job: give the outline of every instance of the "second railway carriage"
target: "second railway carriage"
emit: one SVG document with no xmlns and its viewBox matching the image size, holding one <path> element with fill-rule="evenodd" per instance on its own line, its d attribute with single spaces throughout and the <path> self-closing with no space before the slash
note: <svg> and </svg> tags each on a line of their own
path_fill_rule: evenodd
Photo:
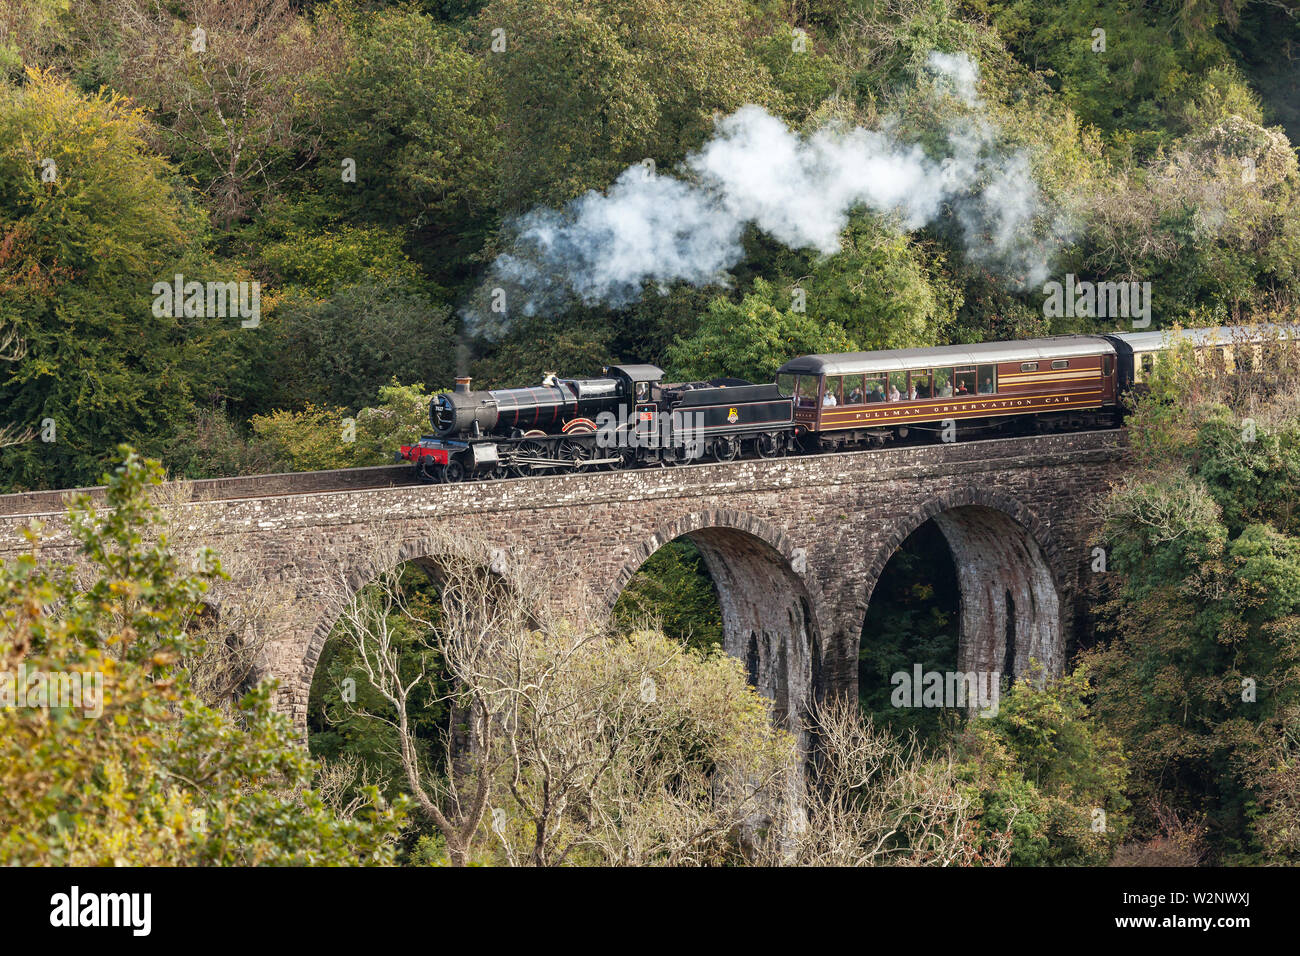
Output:
<svg viewBox="0 0 1300 956">
<path fill-rule="evenodd" d="M 1050 428 L 1112 424 L 1117 414 L 1119 389 L 1115 346 L 1103 336 L 1069 335 L 1041 339 L 869 352 L 803 356 L 785 363 L 778 371 L 778 387 L 792 398 L 794 421 L 809 443 L 830 447 L 880 443 L 893 436 L 904 437 L 914 428 L 936 430 L 945 420 L 970 421 L 993 431 L 1016 419 L 1032 415 L 1035 426 Z"/>
</svg>

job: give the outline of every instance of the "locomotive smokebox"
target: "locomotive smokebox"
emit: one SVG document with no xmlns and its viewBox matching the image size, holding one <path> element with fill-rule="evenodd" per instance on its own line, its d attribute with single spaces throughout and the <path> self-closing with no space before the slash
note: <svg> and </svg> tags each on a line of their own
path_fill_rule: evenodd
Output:
<svg viewBox="0 0 1300 956">
<path fill-rule="evenodd" d="M 436 434 L 443 438 L 458 435 L 489 433 L 498 421 L 497 403 L 490 392 L 471 392 L 468 388 L 469 378 L 457 379 L 455 392 L 436 394 L 430 402 L 430 420 Z"/>
</svg>

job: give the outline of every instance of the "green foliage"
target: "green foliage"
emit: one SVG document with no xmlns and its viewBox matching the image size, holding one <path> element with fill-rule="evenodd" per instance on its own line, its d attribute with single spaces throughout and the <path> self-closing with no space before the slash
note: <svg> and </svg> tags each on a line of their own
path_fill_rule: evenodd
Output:
<svg viewBox="0 0 1300 956">
<path fill-rule="evenodd" d="M 893 675 L 902 672 L 912 676 L 914 665 L 920 664 L 923 672 L 956 672 L 958 645 L 958 584 L 951 554 L 941 531 L 929 521 L 907 538 L 881 572 L 865 616 L 859 652 L 859 697 L 862 708 L 878 726 L 886 727 L 899 736 L 914 732 L 924 741 L 936 741 L 950 725 L 949 714 L 940 708 L 898 708 L 892 705 Z"/>
<path fill-rule="evenodd" d="M 1087 654 L 1097 685 L 1096 712 L 1126 744 L 1134 761 L 1133 797 L 1144 834 L 1157 834 L 1161 808 L 1193 823 L 1204 822 L 1209 847 L 1219 862 L 1295 858 L 1296 844 L 1285 839 L 1286 821 L 1295 817 L 1295 800 L 1287 795 L 1293 771 L 1288 755 L 1300 693 L 1295 671 L 1300 648 L 1300 548 L 1294 535 L 1300 421 L 1295 414 L 1294 381 L 1270 398 L 1235 396 L 1198 378 L 1174 388 L 1161 380 L 1137 412 L 1139 447 L 1162 451 L 1111 494 L 1103 533 L 1117 578 L 1102 613 L 1109 641 Z M 1244 426 L 1237 401 L 1248 402 L 1259 422 Z"/>
<path fill-rule="evenodd" d="M 764 69 L 744 51 L 742 10 L 726 0 L 698 0 L 689 4 L 664 0 L 603 0 L 579 5 L 560 0 L 494 0 L 485 7 L 474 25 L 482 47 L 491 45 L 493 29 L 504 29 L 505 53 L 487 55 L 502 107 L 503 140 L 500 161 L 500 206 L 507 212 L 521 212 L 536 204 L 558 205 L 590 189 L 603 189 L 625 167 L 648 156 L 668 167 L 703 140 L 715 112 L 728 113 L 747 103 L 776 104 L 779 100 Z"/>
<path fill-rule="evenodd" d="M 426 298 L 415 286 L 369 276 L 319 301 L 296 299 L 284 302 L 277 310 L 276 331 L 282 345 L 278 365 L 282 377 L 274 393 L 278 404 L 294 409 L 308 404 L 337 405 L 355 410 L 372 401 L 381 385 L 393 378 L 449 388 L 454 371 L 455 341 L 449 309 Z"/>
<path fill-rule="evenodd" d="M 338 209 L 360 219 L 418 230 L 420 241 L 417 255 L 436 278 L 454 275 L 481 242 L 497 180 L 496 164 L 500 145 L 495 87 L 488 81 L 488 60 L 468 49 L 466 36 L 407 7 L 383 9 L 372 16 L 349 16 L 352 41 L 345 61 L 323 79 L 323 147 L 319 183 L 322 191 Z M 342 159 L 356 161 L 356 183 L 342 182 Z"/>
<path fill-rule="evenodd" d="M 157 517 L 147 492 L 161 480 L 161 468 L 123 447 L 124 462 L 105 478 L 108 486 L 102 511 L 84 498 L 69 510 L 68 522 L 89 575 L 87 587 L 72 568 L 39 560 L 41 532 L 29 531 L 33 551 L 0 567 L 0 670 L 98 675 L 103 688 L 96 705 L 0 708 L 0 860 L 9 865 L 318 865 L 392 862 L 392 841 L 403 817 L 401 803 L 385 808 L 372 790 L 362 811 L 350 818 L 335 816 L 309 788 L 314 766 L 297 745 L 287 719 L 273 713 L 270 684 L 251 691 L 228 716 L 205 705 L 188 691 L 185 660 L 198 650 L 182 624 L 221 569 L 209 550 L 198 555 L 199 572 L 187 572 L 156 527 Z"/>
<path fill-rule="evenodd" d="M 327 640 L 318 661 L 309 697 L 308 718 L 309 744 L 313 756 L 332 762 L 347 754 L 358 758 L 375 776 L 391 799 L 405 792 L 405 780 L 398 754 L 398 736 L 394 728 L 369 716 L 385 711 L 386 702 L 368 681 L 357 648 L 336 628 Z M 417 621 L 439 621 L 440 609 L 438 590 L 422 569 L 409 564 L 403 568 L 399 585 L 411 616 L 392 619 L 392 639 L 399 649 L 399 669 L 404 682 L 411 683 L 420 672 L 431 675 L 415 688 L 410 706 L 413 734 L 424 749 L 419 757 L 430 773 L 438 773 L 446 756 L 445 737 L 451 712 L 446 700 L 450 688 L 434 651 L 429 649 L 427 632 Z M 373 585 L 361 598 L 375 602 Z"/>
<path fill-rule="evenodd" d="M 699 380 L 728 376 L 760 382 L 773 382 L 778 366 L 797 355 L 857 350 L 857 344 L 834 322 L 820 322 L 807 313 L 791 309 L 790 290 L 780 290 L 763 279 L 755 280 L 754 289 L 736 305 L 719 297 L 712 301 L 696 332 L 669 349 L 667 357 L 670 376 L 680 380 Z"/>
<path fill-rule="evenodd" d="M 613 610 L 614 621 L 622 630 L 643 626 L 649 619 L 670 638 L 701 650 L 722 646 L 723 633 L 720 607 L 715 587 L 699 550 L 689 538 L 679 538 L 664 545 L 650 557 L 624 587 Z"/>
<path fill-rule="evenodd" d="M 277 411 L 265 416 L 254 416 L 252 426 L 255 436 L 269 446 L 271 456 L 287 461 L 294 471 L 368 466 L 390 463 L 397 446 L 427 431 L 429 397 L 422 385 L 402 386 L 395 382 L 379 389 L 378 405 L 363 408 L 352 417 L 344 408 L 309 405 L 300 412 Z"/>
<path fill-rule="evenodd" d="M 1011 860 L 1013 865 L 1105 865 L 1126 834 L 1128 801 L 1125 795 L 1128 766 L 1119 740 L 1090 714 L 1087 702 L 1093 692 L 1085 670 L 1078 669 L 1057 681 L 1044 681 L 1041 672 L 1032 673 L 1002 694 L 996 716 L 971 718 L 961 742 L 963 776 L 977 789 L 982 810 L 981 827 L 989 833 L 1009 830 L 1013 836 Z"/>
<path fill-rule="evenodd" d="M 238 320 L 155 317 L 151 288 L 178 273 L 221 281 L 242 278 L 236 270 L 208 259 L 201 246 L 206 224 L 170 170 L 149 148 L 150 129 L 140 114 L 114 93 L 85 98 L 51 75 L 30 73 L 25 87 L 0 86 L 0 249 L 0 289 L 16 284 L 18 294 L 0 296 L 0 325 L 9 325 L 28 342 L 28 354 L 0 384 L 0 402 L 9 419 L 37 426 L 48 417 L 56 423 L 57 441 L 0 450 L 0 471 L 7 485 L 22 487 L 85 485 L 96 476 L 117 442 L 127 439 L 155 449 L 161 436 L 177 433 L 192 412 L 194 397 L 226 394 L 243 363 Z M 55 181 L 42 182 L 43 160 L 54 161 Z"/>
</svg>

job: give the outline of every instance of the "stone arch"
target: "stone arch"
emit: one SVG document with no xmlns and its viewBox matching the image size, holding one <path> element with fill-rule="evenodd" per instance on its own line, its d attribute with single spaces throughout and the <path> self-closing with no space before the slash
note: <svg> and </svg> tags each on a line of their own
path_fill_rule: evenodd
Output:
<svg viewBox="0 0 1300 956">
<path fill-rule="evenodd" d="M 647 559 L 668 542 L 686 536 L 696 545 L 714 582 L 722 614 L 725 652 L 745 662 L 752 686 L 772 701 L 776 722 L 802 738 L 805 715 L 812 695 L 819 691 L 823 612 L 817 597 L 821 593 L 805 554 L 781 529 L 741 511 L 714 509 L 688 514 L 662 526 L 634 547 L 604 598 L 611 608 L 630 579 Z"/>
<path fill-rule="evenodd" d="M 338 587 L 329 586 L 325 588 L 298 661 L 296 679 L 281 687 L 280 694 L 284 704 L 284 711 L 292 714 L 297 729 L 305 734 L 309 695 L 317 666 L 329 636 L 351 597 L 385 572 L 407 563 L 417 564 L 435 581 L 438 577 L 437 563 L 434 557 L 446 544 L 446 537 L 426 536 L 403 540 L 390 549 L 371 554 L 351 565 L 339 565 L 343 572 Z"/>
<path fill-rule="evenodd" d="M 1063 570 L 1068 564 L 1049 526 L 1019 500 L 990 490 L 967 488 L 935 496 L 893 524 L 867 567 L 864 606 L 868 604 L 885 566 L 904 541 L 927 521 L 934 520 L 952 551 L 960 592 L 959 671 L 1003 672 L 1007 660 L 1013 661 L 1015 675 L 1027 673 L 1032 658 L 1043 665 L 1051 676 L 1064 671 L 1066 635 L 1071 631 L 1070 589 Z M 1014 648 L 1006 646 L 1013 637 Z"/>
</svg>

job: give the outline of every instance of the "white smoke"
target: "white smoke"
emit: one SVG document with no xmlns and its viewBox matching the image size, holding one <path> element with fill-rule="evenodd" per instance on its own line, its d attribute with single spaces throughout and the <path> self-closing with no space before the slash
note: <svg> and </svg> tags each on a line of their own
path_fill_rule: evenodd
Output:
<svg viewBox="0 0 1300 956">
<path fill-rule="evenodd" d="M 1001 273 L 1020 286 L 1037 286 L 1049 275 L 1049 256 L 1064 235 L 1061 224 L 1047 216 L 1026 155 L 997 148 L 997 133 L 977 95 L 978 66 L 967 55 L 933 53 L 927 62 L 938 89 L 960 99 L 970 113 L 947 129 L 948 157 L 934 160 L 918 145 L 902 142 L 888 125 L 879 131 L 830 125 L 803 137 L 758 106 L 747 106 L 717 122 L 713 138 L 684 161 L 689 179 L 663 175 L 643 164 L 627 168 L 604 194 L 591 190 L 561 211 L 545 209 L 526 214 L 516 225 L 512 251 L 499 257 L 484 288 L 500 289 L 497 310 L 477 308 L 466 313 L 472 331 L 487 335 L 514 313 L 529 316 L 560 308 L 574 297 L 589 305 L 623 306 L 639 297 L 646 282 L 662 288 L 676 280 L 698 285 L 727 282 L 725 272 L 743 259 L 742 235 L 750 224 L 790 247 L 835 254 L 852 210 L 863 207 L 910 231 L 938 221 L 947 210 L 960 228 L 967 258 Z"/>
</svg>

